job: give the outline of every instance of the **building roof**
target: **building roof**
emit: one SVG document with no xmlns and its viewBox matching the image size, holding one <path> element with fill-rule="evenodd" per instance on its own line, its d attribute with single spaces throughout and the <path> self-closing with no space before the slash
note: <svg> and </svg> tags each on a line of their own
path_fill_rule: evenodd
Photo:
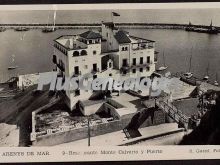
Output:
<svg viewBox="0 0 220 165">
<path fill-rule="evenodd" d="M 115 35 L 115 39 L 117 40 L 119 44 L 126 43 L 131 43 L 131 41 L 127 35 L 126 36 L 126 32 L 122 31 L 118 31 Z"/>
<path fill-rule="evenodd" d="M 80 33 L 80 37 L 82 37 L 86 39 L 93 39 L 102 38 L 102 36 L 98 33 L 91 31 L 87 31 L 85 32 L 81 34 Z"/>
</svg>

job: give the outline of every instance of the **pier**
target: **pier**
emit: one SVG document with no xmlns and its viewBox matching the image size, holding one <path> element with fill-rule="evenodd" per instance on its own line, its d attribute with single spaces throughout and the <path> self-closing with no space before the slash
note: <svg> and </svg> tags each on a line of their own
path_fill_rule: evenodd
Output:
<svg viewBox="0 0 220 165">
<path fill-rule="evenodd" d="M 51 28 L 53 27 L 57 29 L 74 29 L 93 28 L 101 28 L 101 24 L 97 23 L 83 23 L 65 24 L 54 24 L 56 25 L 50 24 L 42 24 L 34 23 L 32 24 L 0 24 L 1 29 L 2 28 L 9 29 L 13 29 L 15 30 L 19 28 L 38 29 Z M 115 23 L 115 26 L 119 28 L 127 28 L 146 29 L 176 29 L 185 30 L 188 26 L 188 24 L 182 24 L 164 23 Z M 192 28 L 209 29 L 210 27 L 211 26 L 204 25 L 193 25 L 191 26 Z M 218 33 L 220 32 L 220 27 L 214 26 L 212 27 L 215 27 Z M 2 30 L 2 32 L 4 31 L 6 30 Z"/>
</svg>

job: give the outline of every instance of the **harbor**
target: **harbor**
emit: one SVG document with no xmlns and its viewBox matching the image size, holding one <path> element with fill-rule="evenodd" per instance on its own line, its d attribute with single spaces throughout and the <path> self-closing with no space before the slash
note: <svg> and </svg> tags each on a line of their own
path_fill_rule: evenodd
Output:
<svg viewBox="0 0 220 165">
<path fill-rule="evenodd" d="M 190 138 L 194 131 L 200 128 L 210 115 L 216 112 L 215 110 L 218 105 L 219 91 L 220 51 L 219 46 L 220 36 L 216 35 L 220 27 L 205 23 L 196 25 L 180 23 L 124 23 L 120 22 L 114 23 L 115 19 L 120 19 L 122 13 L 112 12 L 112 22 L 106 21 L 99 21 L 99 23 L 76 24 L 72 23 L 67 24 L 57 23 L 57 12 L 53 12 L 52 20 L 48 17 L 46 23 L 14 24 L 1 24 L 0 47 L 1 51 L 0 60 L 0 99 L 1 126 L 9 126 L 4 124 L 12 124 L 12 133 L 16 133 L 16 144 L 12 143 L 8 145 L 29 146 L 51 146 L 80 145 L 84 146 L 111 145 L 123 146 L 138 145 L 168 145 L 188 144 L 185 139 Z M 89 77 L 85 80 L 95 82 L 99 78 L 112 77 L 114 82 L 121 77 L 124 82 L 129 78 L 139 78 L 143 80 L 149 77 L 150 83 L 149 89 L 119 89 L 115 86 L 109 90 L 110 84 L 103 89 L 92 89 L 83 90 L 80 86 L 73 90 L 62 89 L 64 84 L 68 82 L 68 78 L 79 78 L 78 82 L 86 73 L 91 73 L 93 77 Z M 50 87 L 53 81 L 45 83 L 41 76 L 51 74 L 56 74 L 55 88 Z M 156 79 L 163 80 L 160 93 L 155 95 L 154 83 Z M 42 90 L 36 87 L 43 82 Z M 111 139 L 114 135 L 117 140 Z M 2 141 L 8 141 L 6 137 Z"/>
</svg>

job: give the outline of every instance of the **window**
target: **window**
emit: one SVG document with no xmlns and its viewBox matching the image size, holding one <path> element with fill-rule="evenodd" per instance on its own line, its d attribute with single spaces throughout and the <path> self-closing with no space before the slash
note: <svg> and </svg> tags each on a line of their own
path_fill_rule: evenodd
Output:
<svg viewBox="0 0 220 165">
<path fill-rule="evenodd" d="M 142 72 L 143 72 L 143 68 L 140 68 L 139 71 Z"/>
<path fill-rule="evenodd" d="M 89 44 L 92 44 L 92 40 L 89 40 Z"/>
<path fill-rule="evenodd" d="M 132 69 L 132 73 L 136 73 L 136 69 Z"/>
<path fill-rule="evenodd" d="M 79 56 L 79 52 L 78 51 L 74 51 L 73 54 L 74 58 L 76 56 Z"/>
<path fill-rule="evenodd" d="M 93 53 L 93 55 L 96 55 L 97 52 L 94 50 Z"/>
<path fill-rule="evenodd" d="M 122 47 L 121 51 L 122 50 L 123 51 L 127 51 L 128 49 L 128 47 Z"/>
<path fill-rule="evenodd" d="M 109 75 L 111 78 L 112 74 L 112 73 L 110 73 Z"/>
<path fill-rule="evenodd" d="M 79 68 L 80 67 L 76 66 L 74 68 L 74 74 L 79 75 Z"/>
<path fill-rule="evenodd" d="M 82 57 L 84 55 L 87 55 L 87 51 L 86 50 L 82 50 L 81 53 Z"/>
<path fill-rule="evenodd" d="M 143 64 L 143 57 L 140 57 L 140 64 Z"/>
<path fill-rule="evenodd" d="M 97 72 L 97 64 L 95 64 L 97 63 L 93 64 L 93 71 Z"/>
<path fill-rule="evenodd" d="M 122 67 L 123 66 L 127 66 L 128 65 L 127 60 L 128 59 L 123 59 Z"/>
<path fill-rule="evenodd" d="M 136 58 L 133 58 L 133 65 L 136 65 Z"/>
<path fill-rule="evenodd" d="M 150 56 L 147 56 L 147 63 L 150 63 Z"/>
<path fill-rule="evenodd" d="M 57 60 L 56 55 L 53 55 L 53 63 L 57 64 Z"/>
<path fill-rule="evenodd" d="M 113 63 L 109 62 L 109 68 L 112 68 L 112 64 Z"/>
<path fill-rule="evenodd" d="M 149 71 L 150 69 L 150 67 L 146 67 L 146 71 Z"/>
</svg>

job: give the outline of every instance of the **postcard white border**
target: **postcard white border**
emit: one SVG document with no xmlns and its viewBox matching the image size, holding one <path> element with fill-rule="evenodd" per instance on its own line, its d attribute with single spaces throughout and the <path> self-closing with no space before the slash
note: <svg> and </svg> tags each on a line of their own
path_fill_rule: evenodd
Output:
<svg viewBox="0 0 220 165">
<path fill-rule="evenodd" d="M 0 5 L 0 11 L 15 10 L 42 10 L 107 10 L 116 10 L 121 9 L 119 10 L 130 9 L 215 9 L 220 8 L 220 2 L 202 2 L 204 3 L 198 2 L 194 2 L 190 3 L 130 3 L 100 4 L 62 4 L 42 5 Z"/>
<path fill-rule="evenodd" d="M 135 160 L 175 160 L 198 159 L 218 159 L 220 154 L 220 145 L 204 145 L 196 146 L 198 145 L 184 146 L 165 146 L 144 146 L 138 147 L 134 146 L 130 147 L 126 146 L 127 147 L 78 147 L 74 146 L 70 147 L 8 147 L 0 147 L 0 162 L 61 162 L 84 161 L 115 161 L 120 160 L 124 161 Z M 211 3 L 147 3 L 131 4 L 127 3 L 125 4 L 85 4 L 49 5 L 0 5 L 0 11 L 37 10 L 102 10 L 109 9 L 107 10 L 140 9 L 220 9 L 220 2 L 213 2 Z M 136 150 L 139 154 L 119 154 L 119 150 L 123 150 L 132 151 Z M 76 152 L 80 152 L 80 155 L 63 155 L 63 152 L 70 152 L 68 151 Z M 148 150 L 162 150 L 162 153 L 141 153 Z M 115 154 L 100 154 L 101 150 L 115 151 Z M 89 151 L 94 151 L 98 154 L 85 155 L 84 153 Z M 37 155 L 38 152 L 49 152 L 51 155 Z M 25 156 L 13 156 L 17 152 L 23 152 Z M 5 154 L 12 154 L 12 156 L 3 156 Z M 26 155 L 31 152 L 35 155 Z M 214 150 L 219 151 L 214 153 Z"/>
</svg>

